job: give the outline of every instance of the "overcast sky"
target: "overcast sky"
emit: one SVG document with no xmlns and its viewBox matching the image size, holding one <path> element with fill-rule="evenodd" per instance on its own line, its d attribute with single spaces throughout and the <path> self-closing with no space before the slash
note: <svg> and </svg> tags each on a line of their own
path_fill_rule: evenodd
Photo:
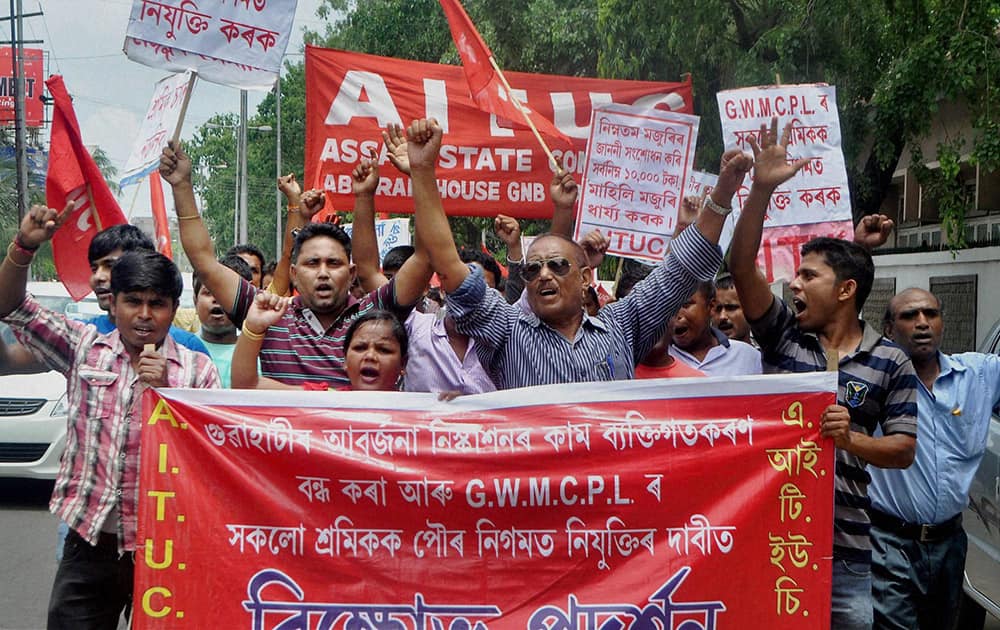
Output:
<svg viewBox="0 0 1000 630">
<path fill-rule="evenodd" d="M 41 47 L 48 52 L 48 73 L 62 75 L 73 102 L 86 145 L 98 145 L 109 155 L 114 165 L 122 170 L 130 152 L 132 143 L 149 104 L 154 84 L 168 73 L 127 60 L 122 50 L 132 1 L 127 0 L 22 0 L 25 14 L 44 10 L 44 16 L 25 19 L 24 34 L 25 39 L 45 40 L 43 44 L 29 44 L 28 47 Z M 194 91 L 181 138 L 192 138 L 195 129 L 217 112 L 239 112 L 239 90 L 199 81 Z M 303 27 L 321 31 L 323 23 L 314 14 L 321 0 L 298 0 L 293 32 L 287 54 L 301 59 Z M 133 185 L 122 194 L 121 203 L 126 214 L 135 197 L 134 215 L 148 214 L 148 191 L 143 184 L 137 197 Z M 250 92 L 250 110 L 251 116 L 264 94 Z M 9 22 L 0 22 L 0 28 L 9 29 Z M 0 13 L 7 14 L 5 2 Z M 3 39 L 10 39 L 8 29 Z"/>
</svg>

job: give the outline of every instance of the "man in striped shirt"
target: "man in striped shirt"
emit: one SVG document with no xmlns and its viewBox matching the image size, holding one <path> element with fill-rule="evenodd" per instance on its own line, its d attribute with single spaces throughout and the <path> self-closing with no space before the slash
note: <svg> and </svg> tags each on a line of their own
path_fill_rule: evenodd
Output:
<svg viewBox="0 0 1000 630">
<path fill-rule="evenodd" d="M 142 393 L 148 387 L 219 387 L 219 375 L 207 355 L 182 348 L 168 334 L 183 286 L 179 271 L 169 259 L 152 251 L 132 251 L 121 256 L 112 269 L 110 313 L 118 328 L 103 335 L 92 325 L 72 320 L 42 307 L 25 291 L 28 266 L 39 246 L 51 238 L 70 208 L 60 212 L 36 205 L 27 214 L 0 267 L 0 316 L 14 331 L 21 343 L 50 368 L 67 376 L 68 423 L 66 445 L 49 509 L 71 528 L 49 602 L 48 628 L 116 628 L 121 612 L 130 605 L 137 518 Z"/>
<path fill-rule="evenodd" d="M 431 275 L 426 254 L 419 248 L 389 283 L 357 300 L 348 292 L 356 273 L 351 258 L 351 239 L 338 225 L 307 222 L 323 205 L 323 191 L 309 191 L 302 196 L 299 213 L 307 212 L 306 224 L 295 236 L 289 273 L 298 294 L 276 324 L 263 331 L 243 329 L 244 337 L 260 349 L 260 375 L 291 386 L 320 385 L 336 388 L 349 383 L 344 364 L 346 333 L 354 319 L 372 309 L 390 310 L 403 322 L 423 293 Z M 172 186 L 183 246 L 200 279 L 216 298 L 236 325 L 241 327 L 259 289 L 224 266 L 215 258 L 210 237 L 198 214 L 191 181 L 191 161 L 177 144 L 171 143 L 161 155 L 160 174 Z M 259 385 L 256 370 L 242 370 L 234 363 L 232 375 L 232 388 L 254 388 Z"/>
<path fill-rule="evenodd" d="M 445 291 L 449 311 L 454 317 L 457 331 L 477 339 L 477 352 L 484 367 L 499 389 L 547 384 L 633 378 L 635 365 L 659 339 L 668 322 L 699 281 L 713 278 L 722 258 L 717 244 L 730 201 L 750 166 L 750 157 L 740 152 L 726 153 L 715 193 L 698 216 L 697 222 L 673 241 L 665 261 L 625 299 L 605 307 L 595 318 L 583 312 L 584 293 L 590 285 L 593 271 L 582 248 L 567 237 L 550 234 L 537 238 L 529 249 L 522 271 L 531 313 L 508 303 L 500 293 L 487 287 L 480 270 L 462 263 L 456 250 L 435 181 L 435 167 L 443 133 L 435 120 L 414 121 L 408 132 L 408 151 L 413 183 L 417 228 Z"/>
<path fill-rule="evenodd" d="M 755 155 L 755 177 L 734 233 L 730 267 L 744 312 L 761 349 L 765 372 L 802 372 L 826 370 L 829 356 L 837 358 L 839 377 L 837 404 L 826 408 L 821 419 L 821 435 L 832 439 L 836 449 L 832 614 L 832 627 L 847 630 L 871 628 L 873 616 L 871 593 L 871 554 L 868 485 L 871 478 L 865 468 L 868 463 L 884 468 L 906 468 L 913 462 L 916 445 L 916 375 L 907 354 L 858 318 L 873 282 L 874 267 L 870 254 L 861 245 L 837 239 L 817 238 L 803 246 L 800 266 L 790 286 L 793 295 L 792 306 L 774 297 L 756 265 L 765 212 L 775 188 L 793 177 L 806 160 L 787 163 L 788 126 L 779 143 L 776 118 L 768 131 L 762 128 L 760 145 L 751 140 Z"/>
</svg>

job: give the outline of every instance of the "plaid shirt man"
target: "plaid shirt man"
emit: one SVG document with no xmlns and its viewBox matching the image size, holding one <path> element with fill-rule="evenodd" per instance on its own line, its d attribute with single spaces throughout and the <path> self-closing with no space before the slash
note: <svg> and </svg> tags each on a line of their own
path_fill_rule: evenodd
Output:
<svg viewBox="0 0 1000 630">
<path fill-rule="evenodd" d="M 94 326 L 75 321 L 44 308 L 29 294 L 19 307 L 3 319 L 13 330 L 21 343 L 50 368 L 67 376 L 68 425 L 65 449 L 49 509 L 92 545 L 96 545 L 102 531 L 117 533 L 119 552 L 134 550 L 137 524 L 140 429 L 142 423 L 141 400 L 145 385 L 140 383 L 117 330 L 105 335 L 99 334 Z M 170 388 L 216 388 L 220 386 L 218 372 L 207 355 L 182 348 L 168 335 L 159 350 L 168 363 L 167 376 Z M 115 514 L 118 518 L 115 527 L 108 519 Z"/>
</svg>

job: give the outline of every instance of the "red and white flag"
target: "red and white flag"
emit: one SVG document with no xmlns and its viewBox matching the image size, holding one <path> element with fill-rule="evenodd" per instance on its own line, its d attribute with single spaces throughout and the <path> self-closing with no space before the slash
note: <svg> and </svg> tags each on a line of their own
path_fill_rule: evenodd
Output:
<svg viewBox="0 0 1000 630">
<path fill-rule="evenodd" d="M 90 270 L 87 252 L 93 236 L 101 230 L 116 224 L 126 223 L 126 219 L 98 167 L 84 145 L 71 100 L 60 75 L 54 75 L 45 81 L 54 103 L 52 117 L 49 164 L 46 182 L 46 201 L 50 207 L 62 209 L 71 201 L 73 206 L 67 219 L 51 240 L 57 274 L 71 296 L 78 301 L 90 293 Z"/>
<path fill-rule="evenodd" d="M 153 171 L 149 176 L 152 215 L 154 220 L 156 247 L 158 252 L 172 259 L 172 252 L 171 239 L 161 179 L 158 171 Z"/>
<path fill-rule="evenodd" d="M 462 6 L 459 0 L 439 0 L 446 15 L 455 45 L 462 60 L 472 99 L 480 109 L 490 112 L 515 124 L 528 126 L 526 118 L 530 118 L 536 129 L 541 133 L 561 141 L 569 145 L 572 141 L 556 128 L 552 122 L 520 101 L 520 108 L 514 103 L 515 95 L 510 93 L 501 78 L 499 69 L 491 63 L 493 55 Z"/>
</svg>

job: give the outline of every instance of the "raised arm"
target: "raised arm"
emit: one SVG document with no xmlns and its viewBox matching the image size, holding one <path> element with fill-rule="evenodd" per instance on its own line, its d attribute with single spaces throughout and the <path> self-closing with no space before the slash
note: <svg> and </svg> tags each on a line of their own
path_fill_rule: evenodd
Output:
<svg viewBox="0 0 1000 630">
<path fill-rule="evenodd" d="M 352 173 L 352 191 L 355 196 L 353 230 L 351 241 L 352 245 L 352 256 L 359 281 L 365 292 L 370 292 L 389 282 L 381 272 L 375 222 L 375 206 L 374 197 L 379 181 L 379 171 L 377 159 L 373 152 L 371 158 L 362 158 Z"/>
<path fill-rule="evenodd" d="M 175 204 L 181 241 L 184 251 L 203 284 L 208 288 L 222 307 L 232 316 L 241 278 L 236 272 L 221 264 L 216 257 L 210 235 L 202 220 L 197 208 L 191 177 L 192 163 L 178 142 L 171 141 L 162 153 L 159 168 L 161 177 L 171 185 Z"/>
<path fill-rule="evenodd" d="M 761 241 L 765 214 L 772 194 L 776 187 L 791 178 L 808 160 L 803 158 L 792 164 L 788 163 L 786 154 L 790 125 L 786 126 L 780 142 L 778 141 L 777 118 L 773 118 L 769 129 L 762 124 L 760 132 L 761 141 L 759 145 L 754 138 L 750 140 L 754 153 L 755 174 L 749 194 L 735 228 L 730 254 L 730 271 L 746 317 L 750 321 L 758 320 L 768 312 L 774 299 L 766 279 L 758 269 L 756 261 Z"/>
<path fill-rule="evenodd" d="M 563 169 L 561 164 L 558 164 L 558 169 L 554 174 L 549 191 L 554 208 L 550 231 L 553 233 L 562 235 L 568 238 L 573 238 L 575 217 L 575 207 L 579 192 L 577 183 L 570 172 Z"/>
<path fill-rule="evenodd" d="M 49 368 L 35 358 L 27 348 L 15 340 L 10 343 L 5 342 L 0 337 L 0 375 L 23 374 L 34 374 L 46 372 Z"/>
<path fill-rule="evenodd" d="M 259 375 L 258 362 L 263 341 L 269 327 L 278 322 L 287 310 L 292 299 L 261 291 L 256 296 L 248 311 L 242 330 L 242 334 L 238 337 L 231 361 L 231 388 L 236 389 L 299 389 Z"/>
<path fill-rule="evenodd" d="M 8 315 L 24 302 L 29 267 L 34 255 L 42 244 L 51 238 L 70 212 L 73 203 L 69 203 L 61 213 L 55 209 L 40 205 L 32 206 L 21 222 L 19 230 L 7 248 L 6 254 L 0 266 L 0 317 Z"/>
<path fill-rule="evenodd" d="M 871 251 L 887 242 L 889 236 L 894 226 L 894 221 L 886 215 L 880 214 L 873 214 L 863 217 L 855 228 L 854 238 L 854 242 Z"/>
<path fill-rule="evenodd" d="M 294 173 L 279 177 L 277 183 L 278 188 L 286 198 L 287 204 L 287 216 L 282 248 L 275 267 L 275 271 L 270 286 L 264 288 L 278 295 L 288 295 L 290 291 L 290 274 L 289 270 L 292 246 L 294 241 L 294 230 L 301 228 L 304 224 L 301 212 L 301 188 L 296 179 Z"/>
<path fill-rule="evenodd" d="M 447 218 L 444 212 L 435 177 L 435 168 L 442 140 L 442 130 L 435 119 L 422 119 L 413 122 L 407 131 L 408 143 L 408 155 L 412 176 L 416 226 L 433 268 L 437 273 L 443 289 L 447 292 L 455 291 L 469 274 L 469 270 L 459 257 Z"/>
</svg>

